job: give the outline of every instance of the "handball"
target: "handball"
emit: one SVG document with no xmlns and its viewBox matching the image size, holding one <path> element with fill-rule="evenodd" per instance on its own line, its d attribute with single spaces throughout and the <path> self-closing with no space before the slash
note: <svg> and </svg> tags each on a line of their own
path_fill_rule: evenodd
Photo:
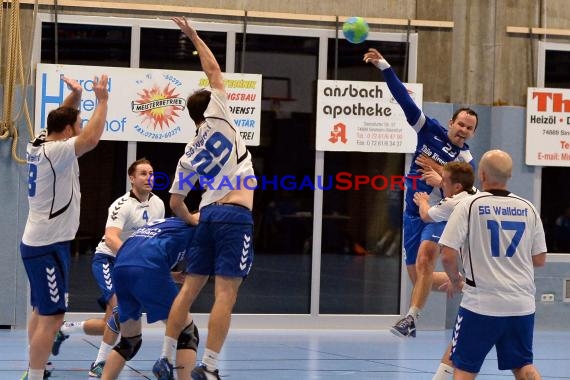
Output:
<svg viewBox="0 0 570 380">
<path fill-rule="evenodd" d="M 350 43 L 357 44 L 361 43 L 365 41 L 368 35 L 369 27 L 366 21 L 361 17 L 350 17 L 344 22 L 343 27 L 343 32 L 344 36 Z"/>
</svg>

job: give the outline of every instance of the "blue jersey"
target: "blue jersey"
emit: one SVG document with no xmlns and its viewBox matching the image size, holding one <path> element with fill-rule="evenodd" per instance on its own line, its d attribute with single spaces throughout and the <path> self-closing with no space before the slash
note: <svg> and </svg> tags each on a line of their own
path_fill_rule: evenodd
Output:
<svg viewBox="0 0 570 380">
<path fill-rule="evenodd" d="M 462 148 L 452 144 L 448 136 L 448 130 L 440 124 L 437 120 L 427 117 L 414 102 L 407 90 L 390 67 L 382 71 L 387 84 L 392 94 L 403 110 L 409 123 L 417 133 L 418 141 L 406 181 L 406 193 L 405 197 L 406 211 L 409 215 L 419 216 L 419 210 L 417 205 L 413 201 L 413 196 L 415 192 L 425 192 L 431 195 L 434 190 L 433 187 L 418 179 L 413 180 L 410 176 L 417 178 L 422 174 L 418 171 L 422 168 L 415 163 L 416 158 L 422 154 L 431 158 L 435 161 L 442 165 L 448 162 L 455 161 L 462 161 L 467 162 L 474 166 L 474 162 L 467 143 Z M 442 198 L 441 192 L 437 189 L 436 199 Z"/>
<path fill-rule="evenodd" d="M 195 228 L 187 224 L 182 219 L 176 218 L 159 219 L 139 228 L 123 243 L 118 252 L 114 268 L 129 266 L 133 266 L 154 269 L 170 270 L 184 258 L 187 249 L 194 235 Z"/>
</svg>

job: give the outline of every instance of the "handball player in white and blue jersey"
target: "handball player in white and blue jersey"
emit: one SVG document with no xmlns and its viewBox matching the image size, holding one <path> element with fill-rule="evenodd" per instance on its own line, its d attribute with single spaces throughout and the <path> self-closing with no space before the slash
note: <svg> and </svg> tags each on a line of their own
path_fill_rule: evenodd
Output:
<svg viewBox="0 0 570 380">
<path fill-rule="evenodd" d="M 455 367 L 455 379 L 474 379 L 480 370 L 486 356 L 492 348 L 496 348 L 499 370 L 513 370 L 517 379 L 541 378 L 533 364 L 533 355 L 532 351 L 535 305 L 534 267 L 544 266 L 546 258 L 546 246 L 543 226 L 538 212 L 530 202 L 507 191 L 507 183 L 512 173 L 512 160 L 508 154 L 499 150 L 493 150 L 484 154 L 479 165 L 479 175 L 483 191 L 458 204 L 450 217 L 439 243 L 442 247 L 442 262 L 451 281 L 450 294 L 462 291 L 463 295 L 452 338 L 451 359 Z M 458 268 L 458 257 L 462 260 L 464 272 L 464 284 Z"/>
<path fill-rule="evenodd" d="M 195 229 L 178 217 L 157 220 L 137 229 L 121 246 L 116 257 L 113 273 L 114 285 L 118 303 L 118 317 L 121 328 L 121 338 L 108 357 L 102 373 L 102 379 L 116 379 L 127 361 L 131 360 L 137 353 L 142 343 L 142 333 L 141 318 L 143 310 L 147 313 L 147 323 L 166 321 L 171 307 L 178 292 L 173 276 L 179 281 L 183 282 L 183 275 L 171 272 L 185 258 L 185 254 L 195 234 Z M 178 339 L 177 362 L 180 366 L 178 373 L 178 379 L 188 379 L 195 362 L 199 337 L 188 311 L 185 320 L 190 327 L 182 333 Z"/>
<path fill-rule="evenodd" d="M 77 158 L 95 148 L 99 141 L 104 129 L 107 112 L 108 92 L 108 79 L 106 75 L 94 79 L 92 89 L 96 97 L 96 106 L 88 123 L 82 129 L 79 108 L 83 88 L 77 81 L 67 78 L 62 79 L 71 91 L 60 107 L 50 112 L 47 118 L 47 134 L 44 130 L 36 139 L 28 144 L 26 155 L 28 166 L 28 193 L 29 211 L 20 248 L 21 254 L 30 284 L 32 313 L 28 323 L 29 355 L 29 369 L 23 378 L 29 380 L 42 380 L 46 363 L 49 357 L 54 339 L 63 321 L 67 309 L 70 256 L 70 243 L 74 238 L 79 226 L 80 204 L 79 167 Z"/>
<path fill-rule="evenodd" d="M 228 101 L 221 69 L 212 52 L 185 18 L 179 17 L 172 19 L 193 44 L 198 53 L 202 68 L 208 79 L 211 89 L 198 90 L 188 98 L 187 105 L 189 113 L 197 127 L 197 137 L 186 146 L 185 153 L 179 161 L 171 190 L 170 206 L 175 214 L 190 223 L 190 214 L 183 200 L 198 178 L 204 190 L 200 204 L 200 219 L 192 245 L 189 251 L 187 273 L 183 286 L 171 310 L 168 320 L 163 350 L 153 369 L 155 376 L 161 380 L 173 380 L 173 364 L 176 339 L 184 327 L 186 314 L 210 275 L 215 276 L 215 300 L 210 314 L 208 335 L 202 363 L 192 371 L 192 380 L 203 380 L 220 379 L 218 372 L 218 357 L 229 330 L 231 315 L 241 283 L 250 271 L 253 260 L 253 225 L 252 212 L 254 188 L 258 185 L 254 175 L 251 156 L 235 125 L 228 107 Z"/>
</svg>

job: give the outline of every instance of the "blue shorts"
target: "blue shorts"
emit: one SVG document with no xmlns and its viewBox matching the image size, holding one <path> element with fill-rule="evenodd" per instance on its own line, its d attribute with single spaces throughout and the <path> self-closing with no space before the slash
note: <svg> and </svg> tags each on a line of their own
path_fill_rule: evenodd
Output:
<svg viewBox="0 0 570 380">
<path fill-rule="evenodd" d="M 106 305 L 115 293 L 113 285 L 112 273 L 113 271 L 115 261 L 115 257 L 105 254 L 96 252 L 92 260 L 92 273 L 101 291 L 100 304 Z"/>
<path fill-rule="evenodd" d="M 487 316 L 475 313 L 460 307 L 453 333 L 452 340 L 451 360 L 456 368 L 472 373 L 479 372 L 485 358 L 494 345 L 496 348 L 499 370 L 513 370 L 533 363 L 533 356 L 532 349 L 534 322 L 534 314 L 522 316 L 502 317 Z"/>
<path fill-rule="evenodd" d="M 190 248 L 186 257 L 188 264 L 186 272 L 201 275 L 218 275 L 230 277 L 243 277 L 247 276 L 252 266 L 254 253 L 253 246 L 253 221 L 251 211 L 244 207 L 233 205 L 217 205 L 213 204 L 203 207 L 200 211 L 200 221 L 198 225 Z"/>
<path fill-rule="evenodd" d="M 420 216 L 414 216 L 404 213 L 403 222 L 404 257 L 406 265 L 415 265 L 419 248 L 422 238 L 422 232 L 427 224 L 421 220 Z"/>
<path fill-rule="evenodd" d="M 153 323 L 160 320 L 167 320 L 171 306 L 178 293 L 178 288 L 170 275 L 170 271 L 164 272 L 159 270 L 134 266 L 121 266 L 114 269 L 113 276 L 119 311 L 119 320 L 122 323 L 128 320 L 136 320 L 140 319 L 144 308 L 147 313 L 147 323 Z"/>
<path fill-rule="evenodd" d="M 439 242 L 439 240 L 442 234 L 447 222 L 445 221 L 443 222 L 427 223 L 424 228 L 421 235 L 421 242 L 426 240 L 435 242 Z"/>
<path fill-rule="evenodd" d="M 21 255 L 30 284 L 31 298 L 31 306 L 41 315 L 58 315 L 66 312 L 68 305 L 68 287 L 70 263 L 70 242 L 62 242 L 44 246 L 35 247 L 20 243 L 20 249 Z"/>
</svg>

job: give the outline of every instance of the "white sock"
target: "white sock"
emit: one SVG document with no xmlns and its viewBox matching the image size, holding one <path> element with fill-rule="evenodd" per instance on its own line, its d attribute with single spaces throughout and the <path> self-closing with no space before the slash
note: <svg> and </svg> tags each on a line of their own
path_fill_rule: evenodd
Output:
<svg viewBox="0 0 570 380">
<path fill-rule="evenodd" d="M 177 344 L 177 339 L 172 338 L 165 335 L 163 343 L 163 347 L 161 357 L 164 357 L 168 359 L 168 360 L 171 364 L 175 363 L 176 350 Z"/>
<path fill-rule="evenodd" d="M 101 343 L 96 360 L 95 359 L 95 364 L 105 361 L 107 357 L 113 348 L 113 346 L 105 343 L 106 342 L 101 342 Z"/>
<path fill-rule="evenodd" d="M 28 380 L 43 380 L 44 370 L 42 369 L 29 369 L 28 372 Z"/>
<path fill-rule="evenodd" d="M 212 372 L 218 369 L 218 357 L 219 353 L 218 353 L 206 348 L 203 355 L 202 362 L 205 365 L 208 370 Z"/>
<path fill-rule="evenodd" d="M 407 314 L 407 315 L 411 315 L 414 319 L 416 321 L 419 319 L 420 315 L 421 309 L 413 306 L 411 306 Z"/>
<path fill-rule="evenodd" d="M 62 325 L 61 330 L 65 335 L 67 335 L 75 333 L 83 333 L 84 331 L 83 329 L 84 321 L 79 321 L 81 322 L 66 322 Z"/>
<path fill-rule="evenodd" d="M 440 363 L 440 364 L 437 370 L 432 379 L 433 380 L 452 380 L 453 376 L 454 368 L 444 363 Z"/>
</svg>

